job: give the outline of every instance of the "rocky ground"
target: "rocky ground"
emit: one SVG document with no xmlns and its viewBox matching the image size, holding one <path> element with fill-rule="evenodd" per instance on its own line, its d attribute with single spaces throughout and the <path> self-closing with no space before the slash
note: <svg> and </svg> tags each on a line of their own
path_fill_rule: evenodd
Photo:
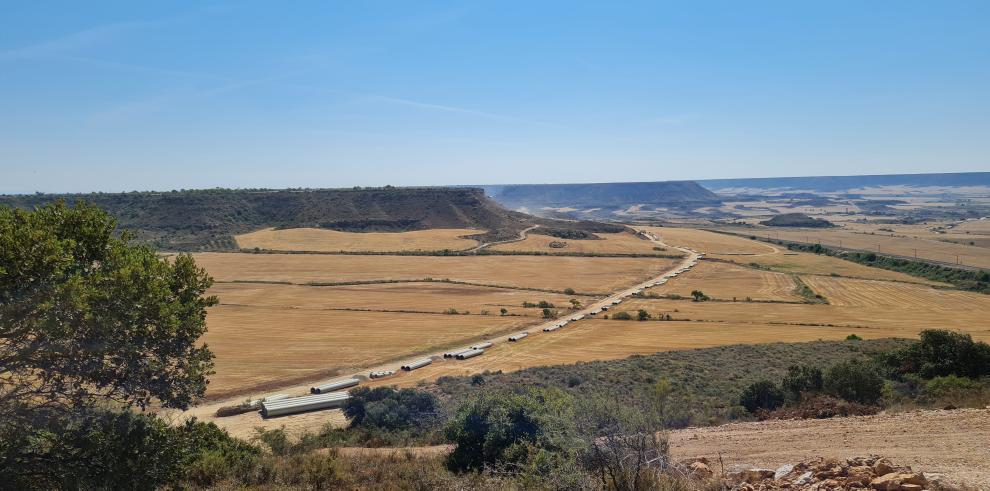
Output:
<svg viewBox="0 0 990 491">
<path fill-rule="evenodd" d="M 876 456 L 840 460 L 823 458 L 783 465 L 774 470 L 756 468 L 722 474 L 716 472 L 711 461 L 704 459 L 683 463 L 691 476 L 703 482 L 708 482 L 733 491 L 755 491 L 789 489 L 812 490 L 844 490 L 865 489 L 879 491 L 918 491 L 927 490 L 954 491 L 968 489 L 957 485 L 941 475 L 917 471 L 908 466 L 896 465 L 888 459 Z"/>
<path fill-rule="evenodd" d="M 848 468 L 859 467 L 850 463 L 855 456 L 881 455 L 900 465 L 922 471 L 935 480 L 967 485 L 975 489 L 990 489 L 990 409 L 962 409 L 949 411 L 925 411 L 825 419 L 789 420 L 774 420 L 679 430 L 670 433 L 671 452 L 674 458 L 680 460 L 704 458 L 718 475 L 724 466 L 726 474 L 754 468 L 774 469 L 803 462 L 807 465 L 819 458 L 822 462 L 847 467 L 846 474 L 837 477 L 848 478 Z M 873 489 L 916 489 L 902 486 L 911 482 L 901 479 L 896 487 L 891 486 Z M 871 479 L 883 477 L 878 471 L 870 475 Z M 817 481 L 796 487 L 806 489 Z M 754 489 L 766 484 L 762 480 Z"/>
</svg>

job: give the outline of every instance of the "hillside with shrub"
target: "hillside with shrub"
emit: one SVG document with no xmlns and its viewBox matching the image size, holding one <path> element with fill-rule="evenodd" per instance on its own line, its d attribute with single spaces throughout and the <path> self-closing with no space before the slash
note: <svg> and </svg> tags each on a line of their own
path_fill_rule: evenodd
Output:
<svg viewBox="0 0 990 491">
<path fill-rule="evenodd" d="M 294 189 L 278 190 L 256 189 L 229 190 L 225 189 L 117 193 L 0 195 L 0 205 L 29 209 L 60 199 L 72 203 L 81 200 L 97 205 L 117 219 L 120 229 L 131 232 L 137 240 L 161 249 L 175 251 L 232 250 L 237 247 L 232 236 L 268 227 L 281 228 L 311 227 L 350 232 L 394 232 L 441 228 L 475 228 L 482 240 L 502 240 L 514 238 L 526 227 L 538 223 L 560 230 L 578 230 L 582 234 L 598 231 L 623 231 L 622 226 L 539 219 L 525 214 L 507 210 L 484 195 L 481 189 L 435 187 L 413 188 L 383 187 L 379 188 L 327 189 Z"/>
<path fill-rule="evenodd" d="M 827 220 L 814 218 L 802 213 L 787 213 L 777 215 L 768 220 L 762 221 L 759 223 L 766 226 L 779 227 L 793 227 L 816 228 L 830 228 L 836 226 Z"/>
</svg>

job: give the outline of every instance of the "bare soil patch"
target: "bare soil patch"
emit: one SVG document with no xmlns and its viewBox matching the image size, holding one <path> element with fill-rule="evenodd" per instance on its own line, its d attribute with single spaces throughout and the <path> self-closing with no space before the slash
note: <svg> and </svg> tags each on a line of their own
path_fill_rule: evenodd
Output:
<svg viewBox="0 0 990 491">
<path fill-rule="evenodd" d="M 778 420 L 730 424 L 715 427 L 675 430 L 670 433 L 671 451 L 676 460 L 705 457 L 717 463 L 720 455 L 729 469 L 740 469 L 750 467 L 776 468 L 781 465 L 819 457 L 840 459 L 875 454 L 926 472 L 943 474 L 951 479 L 984 489 L 990 486 L 990 410 L 969 409 L 949 411 L 923 411 L 868 416 L 811 420 Z"/>
</svg>

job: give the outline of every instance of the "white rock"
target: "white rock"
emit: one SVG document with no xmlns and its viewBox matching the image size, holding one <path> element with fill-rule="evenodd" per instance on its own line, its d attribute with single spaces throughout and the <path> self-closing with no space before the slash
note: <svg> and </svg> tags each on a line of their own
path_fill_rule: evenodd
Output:
<svg viewBox="0 0 990 491">
<path fill-rule="evenodd" d="M 790 464 L 785 464 L 776 469 L 774 476 L 774 480 L 778 480 L 785 476 L 794 470 L 794 465 Z"/>
<path fill-rule="evenodd" d="M 805 484 L 809 483 L 812 479 L 813 474 L 810 470 L 801 475 L 798 479 L 794 481 L 794 484 Z"/>
</svg>

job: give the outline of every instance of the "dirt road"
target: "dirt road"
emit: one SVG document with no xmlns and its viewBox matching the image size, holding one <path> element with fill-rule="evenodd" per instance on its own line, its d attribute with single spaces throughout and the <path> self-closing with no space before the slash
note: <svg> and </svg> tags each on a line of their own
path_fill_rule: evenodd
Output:
<svg viewBox="0 0 990 491">
<path fill-rule="evenodd" d="M 727 468 L 752 467 L 776 468 L 780 465 L 817 457 L 843 458 L 875 454 L 890 458 L 895 463 L 912 466 L 915 470 L 941 474 L 953 481 L 964 483 L 983 489 L 990 489 L 990 410 L 967 409 L 948 411 L 920 411 L 888 415 L 810 420 L 771 421 L 733 424 L 704 428 L 692 428 L 671 432 L 671 451 L 676 460 L 703 456 L 717 462 L 720 453 Z"/>
</svg>

